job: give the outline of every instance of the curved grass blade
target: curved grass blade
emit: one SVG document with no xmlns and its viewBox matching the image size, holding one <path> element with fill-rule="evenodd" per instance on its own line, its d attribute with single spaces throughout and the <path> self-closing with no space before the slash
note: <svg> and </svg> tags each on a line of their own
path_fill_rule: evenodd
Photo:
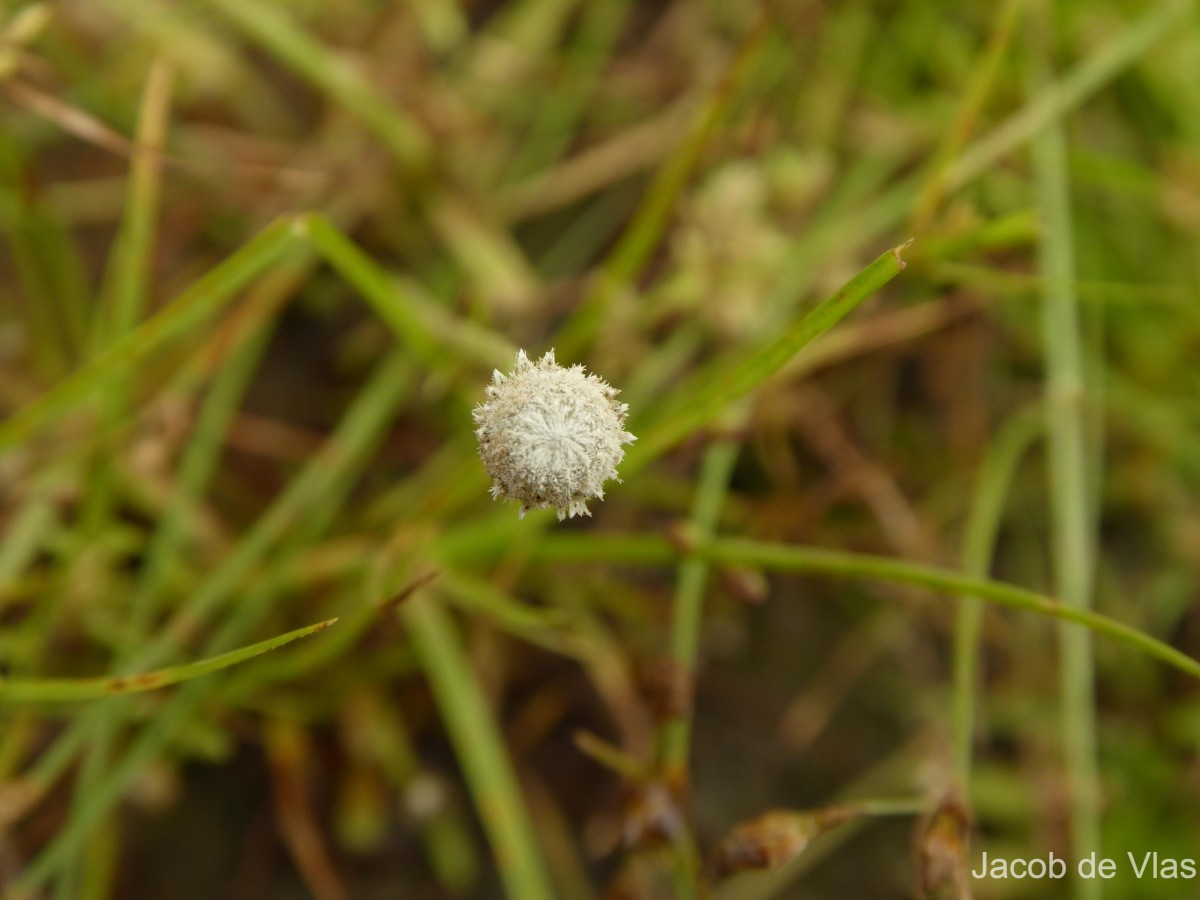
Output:
<svg viewBox="0 0 1200 900">
<path fill-rule="evenodd" d="M 245 647 L 205 659 L 186 664 L 133 675 L 75 679 L 9 679 L 0 681 L 0 703 L 59 703 L 99 699 L 117 695 L 148 691 L 198 678 L 237 664 L 323 630 L 338 621 L 334 618 L 297 629 Z"/>
<path fill-rule="evenodd" d="M 280 260 L 298 244 L 292 219 L 277 220 L 197 281 L 174 301 L 42 395 L 0 422 L 0 454 L 25 440 L 40 427 L 59 413 L 92 394 L 115 378 L 121 378 L 137 362 L 217 311 L 245 284 Z"/>
<path fill-rule="evenodd" d="M 593 288 L 558 334 L 554 342 L 564 359 L 578 355 L 595 333 L 612 298 L 630 285 L 660 242 L 669 217 L 685 185 L 694 175 L 708 147 L 764 45 L 772 19 L 764 8 L 758 15 L 728 66 L 701 108 L 692 132 L 681 144 L 678 150 L 660 169 L 643 202 L 606 261 Z"/>
<path fill-rule="evenodd" d="M 680 546 L 667 538 L 649 534 L 604 535 L 591 533 L 579 535 L 559 533 L 543 540 L 530 555 L 540 561 L 590 561 L 626 564 L 668 564 L 688 553 L 714 562 L 755 565 L 774 570 L 912 585 L 955 598 L 977 598 L 993 604 L 1033 612 L 1084 627 L 1094 633 L 1118 640 L 1200 681 L 1200 662 L 1174 647 L 1130 625 L 1093 611 L 1066 605 L 1061 600 L 1019 586 L 936 567 L 865 554 L 743 539 L 725 538 L 701 542 L 692 547 Z M 453 556 L 443 547 L 443 559 Z"/>
<path fill-rule="evenodd" d="M 488 707 L 483 690 L 470 665 L 449 613 L 430 597 L 417 596 L 399 609 L 453 744 L 493 850 L 506 897 L 512 900 L 547 900 L 554 896 L 532 821 L 492 713 Z"/>
<path fill-rule="evenodd" d="M 650 462 L 677 442 L 714 419 L 733 402 L 752 391 L 786 364 L 801 350 L 832 327 L 895 277 L 906 266 L 900 254 L 912 241 L 908 241 L 883 253 L 835 293 L 823 301 L 771 342 L 745 355 L 704 368 L 683 384 L 662 406 L 668 411 L 647 427 L 635 422 L 631 430 L 641 438 L 628 452 L 622 472 L 626 476 Z"/>
</svg>

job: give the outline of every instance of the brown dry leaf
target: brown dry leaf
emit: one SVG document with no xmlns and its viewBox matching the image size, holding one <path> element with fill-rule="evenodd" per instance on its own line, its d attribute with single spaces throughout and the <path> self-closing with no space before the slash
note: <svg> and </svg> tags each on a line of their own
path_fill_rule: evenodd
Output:
<svg viewBox="0 0 1200 900">
<path fill-rule="evenodd" d="M 685 832 L 687 819 L 679 793 L 663 781 L 653 781 L 634 785 L 634 793 L 625 811 L 622 829 L 625 847 L 642 848 L 673 843 Z"/>
<path fill-rule="evenodd" d="M 708 862 L 708 870 L 716 880 L 750 870 L 772 870 L 780 868 L 798 857 L 815 837 L 853 817 L 856 812 L 849 806 L 833 806 L 811 811 L 772 810 L 737 826 L 716 846 Z"/>
<path fill-rule="evenodd" d="M 675 659 L 662 658 L 640 666 L 638 671 L 639 685 L 647 705 L 656 718 L 661 722 L 690 715 L 694 700 L 694 682 L 691 673 Z"/>
<path fill-rule="evenodd" d="M 970 900 L 968 856 L 970 829 L 970 815 L 958 791 L 951 791 L 918 825 L 915 852 L 915 862 L 917 895 L 928 900 Z"/>
</svg>

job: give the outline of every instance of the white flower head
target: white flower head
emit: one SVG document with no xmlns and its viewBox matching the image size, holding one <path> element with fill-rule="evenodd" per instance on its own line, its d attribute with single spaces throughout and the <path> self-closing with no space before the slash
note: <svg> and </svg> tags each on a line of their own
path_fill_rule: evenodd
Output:
<svg viewBox="0 0 1200 900">
<path fill-rule="evenodd" d="M 555 508 L 559 519 L 579 514 L 590 515 L 586 502 L 591 498 L 603 499 L 603 483 L 609 479 L 618 480 L 616 468 L 624 456 L 623 446 L 636 438 L 623 430 L 629 406 L 615 400 L 618 391 L 594 374 L 586 374 L 582 364 L 564 368 L 556 363 L 553 349 L 533 363 L 522 349 L 518 352 L 514 371 L 507 376 L 496 370 L 486 390 L 487 400 L 473 411 L 481 458 L 494 483 L 491 492 L 494 498 L 520 501 L 520 518 L 531 509 Z"/>
</svg>

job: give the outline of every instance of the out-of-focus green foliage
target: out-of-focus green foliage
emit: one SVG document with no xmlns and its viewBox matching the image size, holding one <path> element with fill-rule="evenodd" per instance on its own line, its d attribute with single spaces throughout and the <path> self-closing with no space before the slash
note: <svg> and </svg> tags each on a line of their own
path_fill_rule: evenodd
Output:
<svg viewBox="0 0 1200 900">
<path fill-rule="evenodd" d="M 1200 842 L 1196 777 L 1200 451 L 1200 132 L 1200 25 L 1193 2 L 947 4 L 581 0 L 295 2 L 222 0 L 0 4 L 0 655 L 0 691 L 107 691 L 141 674 L 186 683 L 63 706 L 0 705 L 0 890 L 7 898 L 506 896 L 512 898 L 858 896 L 1175 898 L 1193 883 L 1133 876 L 1126 854 L 1189 859 Z M 469 413 L 518 347 L 585 364 L 621 390 L 638 441 L 591 519 L 562 523 L 490 501 Z M 993 858 L 1115 858 L 1112 881 L 974 879 L 982 852 Z M 242 658 L 335 615 L 339 626 L 262 657 Z"/>
</svg>

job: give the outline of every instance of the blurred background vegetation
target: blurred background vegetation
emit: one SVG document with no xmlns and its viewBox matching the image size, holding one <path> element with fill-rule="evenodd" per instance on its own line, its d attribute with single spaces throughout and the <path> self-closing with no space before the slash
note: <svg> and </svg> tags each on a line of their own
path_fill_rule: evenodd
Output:
<svg viewBox="0 0 1200 900">
<path fill-rule="evenodd" d="M 1132 878 L 1123 854 L 1194 858 L 1200 842 L 1200 699 L 1194 678 L 1131 647 L 943 589 L 944 603 L 899 570 L 764 551 L 810 547 L 877 555 L 918 573 L 966 570 L 1099 612 L 1200 657 L 1200 304 L 1200 25 L 1194 3 L 619 0 L 70 0 L 2 2 L 0 24 L 0 672 L 0 863 L 5 897 L 103 898 L 778 897 L 1096 897 L 1096 883 L 975 881 L 963 875 L 980 857 L 1113 855 L 1122 864 L 1105 897 L 1193 897 L 1194 883 Z M 551 347 L 621 387 L 639 441 L 593 518 L 563 522 L 490 501 L 469 418 L 494 367 Z M 102 676 L 100 692 L 135 689 L 126 676 L 165 669 L 181 685 L 100 700 L 21 702 L 13 685 Z M 335 617 L 335 627 L 211 675 L 173 668 Z M 849 292 L 856 313 L 796 355 L 819 330 L 806 313 L 878 258 Z"/>
</svg>

